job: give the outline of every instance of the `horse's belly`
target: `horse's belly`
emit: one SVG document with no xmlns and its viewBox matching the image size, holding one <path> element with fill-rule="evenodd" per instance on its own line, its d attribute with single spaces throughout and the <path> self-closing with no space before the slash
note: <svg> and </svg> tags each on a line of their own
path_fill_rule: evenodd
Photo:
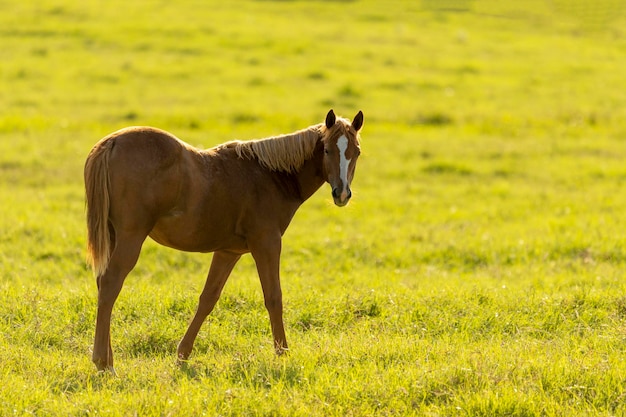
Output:
<svg viewBox="0 0 626 417">
<path fill-rule="evenodd" d="M 245 238 L 236 234 L 228 225 L 216 223 L 212 224 L 198 224 L 195 222 L 188 222 L 175 214 L 159 220 L 149 235 L 154 240 L 158 243 L 179 250 L 193 252 L 213 252 L 219 250 L 226 250 L 248 252 L 247 244 Z"/>
</svg>

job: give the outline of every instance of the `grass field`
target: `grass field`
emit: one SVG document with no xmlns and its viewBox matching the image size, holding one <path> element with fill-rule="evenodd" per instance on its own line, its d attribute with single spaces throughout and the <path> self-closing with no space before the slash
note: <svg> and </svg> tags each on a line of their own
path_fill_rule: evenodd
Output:
<svg viewBox="0 0 626 417">
<path fill-rule="evenodd" d="M 495 416 L 626 415 L 626 11 L 618 1 L 371 1 L 87 1 L 0 2 L 0 415 L 153 416 L 231 415 L 355 416 L 368 415 Z M 90 360 L 95 322 L 96 285 L 86 265 L 82 165 L 92 145 L 107 133 L 127 125 L 144 124 L 165 128 L 195 146 L 209 147 L 234 138 L 250 139 L 294 131 L 322 121 L 329 108 L 349 118 L 362 108 L 366 119 L 352 203 L 344 209 L 334 208 L 327 185 L 300 209 L 283 239 L 282 271 L 286 329 L 291 351 L 286 357 L 274 357 L 268 318 L 252 259 L 239 262 L 216 308 L 203 327 L 188 365 L 176 366 L 175 348 L 194 312 L 211 255 L 181 253 L 148 242 L 114 309 L 112 332 L 118 376 L 97 372 Z"/>
</svg>

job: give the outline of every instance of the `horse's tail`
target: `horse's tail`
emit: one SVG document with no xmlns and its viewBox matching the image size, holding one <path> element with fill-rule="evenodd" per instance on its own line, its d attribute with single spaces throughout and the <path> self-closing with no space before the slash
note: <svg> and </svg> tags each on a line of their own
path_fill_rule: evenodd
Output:
<svg viewBox="0 0 626 417">
<path fill-rule="evenodd" d="M 109 221 L 110 199 L 109 159 L 113 142 L 112 140 L 103 140 L 94 147 L 87 158 L 84 171 L 84 177 L 86 193 L 86 212 L 88 237 L 87 248 L 87 260 L 91 265 L 96 276 L 103 275 L 108 266 L 113 245 Z"/>
</svg>

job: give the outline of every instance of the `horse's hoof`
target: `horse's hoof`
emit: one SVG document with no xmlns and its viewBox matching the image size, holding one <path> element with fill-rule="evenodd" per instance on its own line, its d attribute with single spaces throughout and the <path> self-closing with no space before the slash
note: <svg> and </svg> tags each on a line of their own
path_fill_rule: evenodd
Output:
<svg viewBox="0 0 626 417">
<path fill-rule="evenodd" d="M 98 374 L 102 374 L 103 375 L 109 373 L 114 377 L 117 377 L 117 374 L 114 368 L 115 367 L 109 366 L 111 367 L 107 367 L 101 368 L 103 369 L 98 368 Z"/>
<path fill-rule="evenodd" d="M 277 356 L 283 356 L 288 354 L 289 353 L 289 349 L 286 347 L 279 347 L 281 348 L 276 348 L 276 350 L 275 351 Z"/>
<path fill-rule="evenodd" d="M 191 354 L 191 350 L 183 349 L 182 350 L 180 346 L 179 347 L 177 351 L 177 362 L 186 362 Z"/>
</svg>

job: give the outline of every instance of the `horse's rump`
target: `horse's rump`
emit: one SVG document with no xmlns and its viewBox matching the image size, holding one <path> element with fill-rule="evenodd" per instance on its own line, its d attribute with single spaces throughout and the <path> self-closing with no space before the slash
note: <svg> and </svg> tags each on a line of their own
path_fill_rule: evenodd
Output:
<svg viewBox="0 0 626 417">
<path fill-rule="evenodd" d="M 88 238 L 87 251 L 87 258 L 97 276 L 102 275 L 106 270 L 112 252 L 115 246 L 115 229 L 122 223 L 137 221 L 136 225 L 148 233 L 159 217 L 167 214 L 175 208 L 183 182 L 188 187 L 202 181 L 197 174 L 193 182 L 188 180 L 193 176 L 189 171 L 200 173 L 203 159 L 198 150 L 165 131 L 148 127 L 130 127 L 110 134 L 94 146 L 87 159 L 84 174 L 85 178 Z"/>
</svg>

